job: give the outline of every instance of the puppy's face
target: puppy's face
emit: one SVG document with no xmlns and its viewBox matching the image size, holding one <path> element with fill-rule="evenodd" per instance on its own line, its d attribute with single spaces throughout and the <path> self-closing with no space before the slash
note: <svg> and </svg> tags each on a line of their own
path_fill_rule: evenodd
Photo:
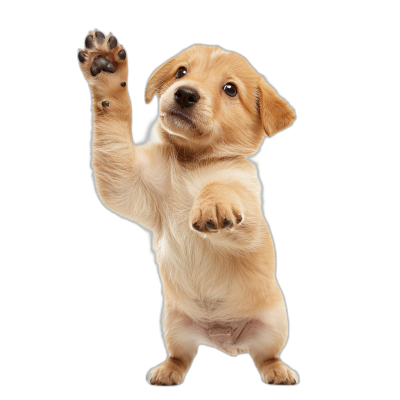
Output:
<svg viewBox="0 0 400 400">
<path fill-rule="evenodd" d="M 250 155 L 257 151 L 265 133 L 270 136 L 291 124 L 294 119 L 293 111 L 251 66 L 244 58 L 235 53 L 225 51 L 218 47 L 196 45 L 186 50 L 157 69 L 149 80 L 146 91 L 146 102 L 150 101 L 156 92 L 160 98 L 160 111 L 159 120 L 161 137 L 174 143 L 181 148 L 197 152 L 205 149 L 219 155 Z"/>
</svg>

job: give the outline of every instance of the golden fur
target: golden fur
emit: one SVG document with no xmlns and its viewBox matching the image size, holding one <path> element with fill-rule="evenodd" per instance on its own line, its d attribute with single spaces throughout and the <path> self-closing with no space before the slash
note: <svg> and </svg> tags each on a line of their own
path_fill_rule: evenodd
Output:
<svg viewBox="0 0 400 400">
<path fill-rule="evenodd" d="M 201 343 L 214 346 L 230 354 L 250 352 L 265 382 L 293 384 L 297 381 L 294 372 L 277 358 L 287 339 L 287 315 L 283 297 L 275 277 L 275 254 L 270 232 L 263 216 L 260 201 L 260 186 L 255 166 L 246 159 L 257 151 L 266 133 L 270 136 L 290 125 L 295 118 L 292 110 L 242 56 L 216 47 L 195 45 L 167 62 L 155 71 L 148 82 L 145 99 L 149 103 L 155 94 L 159 97 L 160 113 L 156 124 L 157 140 L 142 146 L 134 146 L 131 135 L 131 107 L 126 86 L 120 85 L 127 80 L 127 59 L 119 60 L 118 55 L 122 45 L 109 50 L 109 37 L 102 43 L 94 42 L 94 47 L 84 50 L 85 61 L 80 64 L 93 94 L 93 166 L 97 191 L 104 205 L 113 211 L 152 230 L 164 295 L 163 329 L 168 355 L 167 360 L 149 372 L 150 383 L 168 385 L 181 383 Z M 194 89 L 200 94 L 200 101 L 179 115 L 170 113 L 175 106 L 174 93 L 182 84 Z M 103 72 L 93 77 L 90 72 L 91 63 L 99 54 L 111 61 L 116 69 L 115 73 Z M 238 90 L 237 97 L 228 97 L 221 87 L 228 82 L 234 83 Z M 186 68 L 187 73 L 181 80 L 174 77 L 180 67 Z M 227 220 L 232 222 L 231 226 L 223 228 Z"/>
</svg>

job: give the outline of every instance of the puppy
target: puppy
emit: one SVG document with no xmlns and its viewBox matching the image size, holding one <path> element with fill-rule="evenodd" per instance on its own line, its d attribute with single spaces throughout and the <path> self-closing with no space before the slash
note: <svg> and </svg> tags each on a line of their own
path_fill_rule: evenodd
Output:
<svg viewBox="0 0 400 400">
<path fill-rule="evenodd" d="M 90 86 L 93 99 L 93 166 L 97 191 L 104 205 L 120 215 L 138 223 L 154 232 L 154 242 L 164 294 L 163 329 L 168 356 L 165 362 L 150 370 L 148 377 L 150 384 L 163 385 L 181 384 L 201 343 L 213 346 L 231 355 L 248 352 L 254 360 L 264 382 L 278 384 L 295 384 L 298 380 L 296 373 L 283 363 L 278 357 L 287 339 L 288 327 L 285 303 L 275 277 L 275 258 L 273 242 L 260 205 L 260 185 L 255 166 L 246 158 L 256 153 L 266 134 L 271 136 L 290 125 L 295 117 L 293 111 L 241 55 L 216 47 L 196 45 L 184 51 L 157 69 L 148 81 L 145 98 L 148 104 L 156 93 L 159 99 L 159 118 L 155 126 L 157 140 L 142 146 L 134 146 L 131 135 L 131 107 L 127 87 L 127 63 L 126 52 L 113 35 L 106 38 L 99 30 L 86 36 L 85 50 L 79 52 L 78 56 L 82 70 Z"/>
</svg>

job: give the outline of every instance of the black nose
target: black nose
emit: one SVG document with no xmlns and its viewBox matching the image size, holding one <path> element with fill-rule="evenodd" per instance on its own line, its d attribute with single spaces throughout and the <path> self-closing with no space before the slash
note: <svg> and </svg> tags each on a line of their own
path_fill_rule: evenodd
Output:
<svg viewBox="0 0 400 400">
<path fill-rule="evenodd" d="M 186 107 L 190 107 L 194 104 L 200 99 L 200 95 L 194 89 L 187 87 L 181 86 L 183 87 L 178 88 L 174 95 L 175 97 L 175 101 L 180 105 L 181 109 L 185 108 Z"/>
</svg>

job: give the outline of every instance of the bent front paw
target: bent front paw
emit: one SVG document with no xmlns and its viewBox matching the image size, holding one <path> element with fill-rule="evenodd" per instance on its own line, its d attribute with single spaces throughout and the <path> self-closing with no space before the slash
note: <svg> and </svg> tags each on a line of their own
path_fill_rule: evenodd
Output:
<svg viewBox="0 0 400 400">
<path fill-rule="evenodd" d="M 243 222 L 244 216 L 240 205 L 233 202 L 216 202 L 211 199 L 205 199 L 195 203 L 190 214 L 190 227 L 198 232 L 207 233 L 215 233 L 226 230 L 231 230 Z"/>
</svg>

